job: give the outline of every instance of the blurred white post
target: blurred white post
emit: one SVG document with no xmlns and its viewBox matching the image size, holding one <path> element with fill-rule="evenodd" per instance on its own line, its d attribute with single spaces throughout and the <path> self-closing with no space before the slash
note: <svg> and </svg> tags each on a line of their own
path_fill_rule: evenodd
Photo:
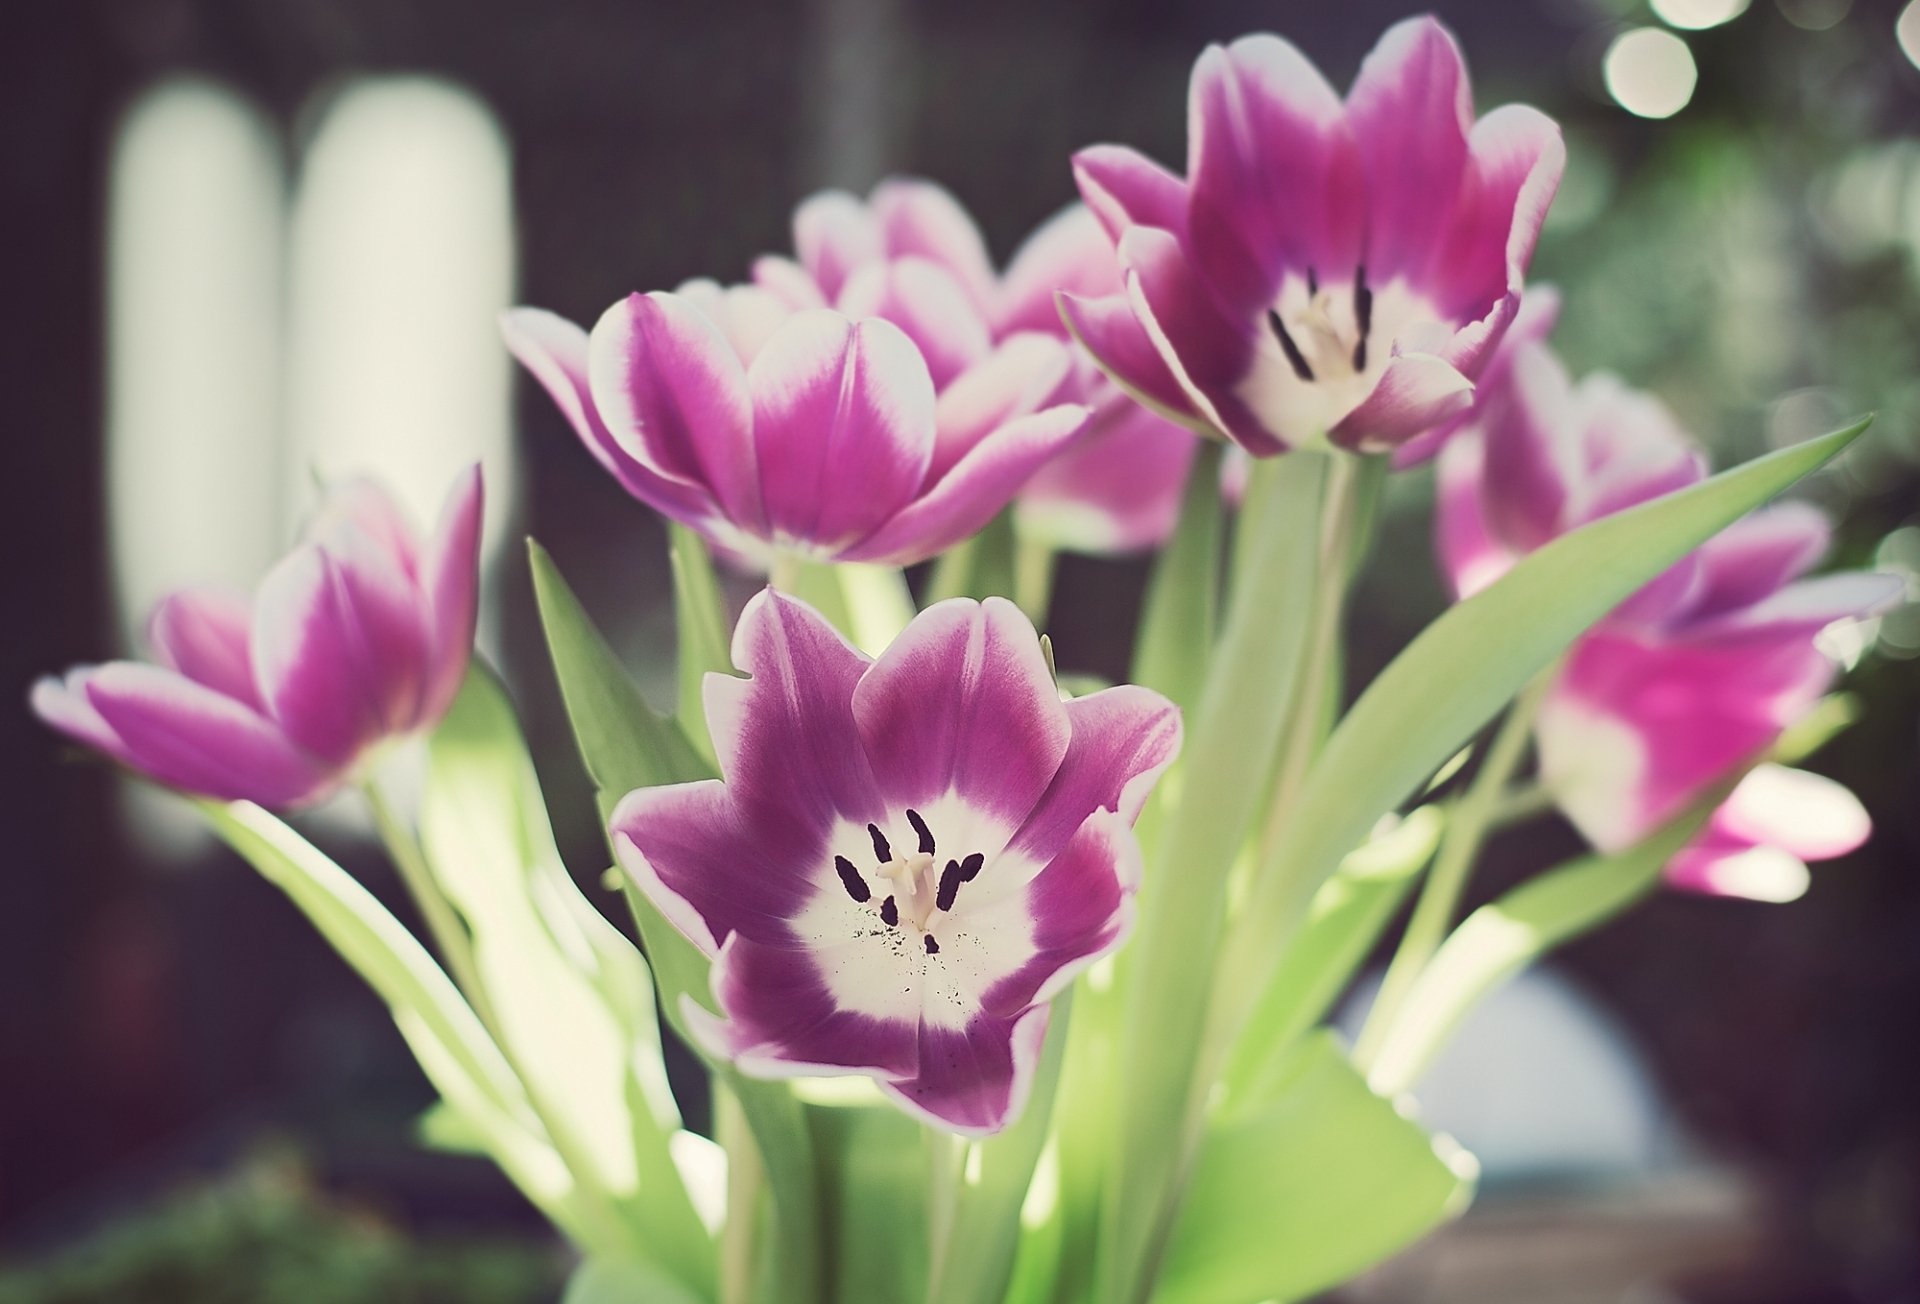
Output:
<svg viewBox="0 0 1920 1304">
<path fill-rule="evenodd" d="M 900 0 L 810 0 L 806 8 L 807 40 L 802 65 L 802 96 L 807 130 L 801 180 L 807 188 L 838 186 L 863 191 L 899 165 L 900 146 L 908 128 L 912 106 L 907 91 L 913 80 L 904 64 L 911 56 Z"/>
<path fill-rule="evenodd" d="M 421 529 L 430 528 L 456 470 L 477 459 L 485 464 L 488 498 L 488 558 L 506 536 L 513 491 L 508 362 L 496 320 L 513 299 L 514 249 L 508 148 L 491 111 L 467 91 L 437 79 L 406 77 L 361 80 L 339 93 L 320 118 L 302 168 L 290 234 L 289 479 L 296 505 L 313 505 L 315 485 L 367 473 L 391 489 Z"/>
<path fill-rule="evenodd" d="M 106 239 L 106 486 L 113 585 L 124 643 L 141 645 L 147 611 L 164 592 L 188 583 L 251 587 L 283 544 L 280 384 L 284 183 L 280 146 L 259 110 L 229 90 L 194 79 L 156 87 L 135 103 L 124 118 L 111 158 Z"/>
</svg>

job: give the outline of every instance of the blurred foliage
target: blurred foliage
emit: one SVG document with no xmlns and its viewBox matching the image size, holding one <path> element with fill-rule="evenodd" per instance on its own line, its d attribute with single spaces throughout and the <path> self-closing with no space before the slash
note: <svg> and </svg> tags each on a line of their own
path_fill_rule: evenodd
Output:
<svg viewBox="0 0 1920 1304">
<path fill-rule="evenodd" d="M 282 1151 L 250 1158 L 240 1169 L 209 1184 L 175 1193 L 156 1206 L 115 1222 L 36 1266 L 0 1272 L 0 1304 L 294 1304 L 527 1304 L 556 1298 L 562 1266 L 555 1251 L 528 1244 L 468 1237 L 415 1242 L 364 1209 L 335 1203 L 315 1189 L 301 1163 Z"/>
</svg>

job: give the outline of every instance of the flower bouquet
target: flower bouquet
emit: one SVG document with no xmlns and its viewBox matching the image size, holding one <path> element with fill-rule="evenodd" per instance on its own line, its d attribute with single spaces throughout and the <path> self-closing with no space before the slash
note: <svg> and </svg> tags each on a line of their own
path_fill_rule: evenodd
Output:
<svg viewBox="0 0 1920 1304">
<path fill-rule="evenodd" d="M 582 1255 L 569 1301 L 897 1301 L 1209 1304 L 1302 1299 L 1364 1270 L 1459 1212 L 1474 1189 L 1473 1158 L 1420 1123 L 1421 1072 L 1477 1002 L 1540 955 L 1662 888 L 1784 899 L 1868 831 L 1852 795 L 1791 765 L 1843 722 L 1820 632 L 1898 600 L 1891 576 L 1814 577 L 1829 525 L 1808 505 L 1764 505 L 1855 440 L 1863 422 L 1717 474 L 1658 401 L 1602 375 L 1572 381 L 1546 344 L 1559 304 L 1523 276 L 1563 165 L 1556 125 L 1519 105 L 1475 116 L 1463 58 L 1442 26 L 1420 18 L 1387 31 L 1342 99 L 1293 45 L 1264 34 L 1206 50 L 1193 69 L 1185 176 L 1116 145 L 1074 156 L 1081 197 L 997 270 L 957 201 L 923 180 L 813 196 L 794 214 L 792 254 L 763 257 L 743 285 L 700 280 L 616 302 L 589 331 L 535 308 L 507 314 L 504 340 L 612 477 L 669 521 L 679 663 L 677 709 L 651 707 L 537 543 L 529 558 L 552 665 L 605 821 L 611 867 L 583 891 L 560 860 L 511 700 L 472 654 L 483 479 L 467 470 L 425 538 L 371 482 L 346 484 L 252 597 L 185 589 L 154 613 L 151 663 L 82 667 L 33 691 L 47 723 L 188 799 L 376 988 L 439 1096 L 425 1136 L 488 1155 Z M 1434 461 L 1437 558 L 1458 600 L 1356 694 L 1343 680 L 1343 609 L 1369 548 L 1385 477 Z M 1156 550 L 1126 685 L 1093 684 L 1041 635 L 1058 552 Z M 418 911 L 417 936 L 276 814 L 338 797 L 364 800 Z M 1558 811 L 1592 847 L 1461 918 L 1462 891 L 1490 833 Z M 692 1046 L 710 1069 L 712 1135 L 687 1130 L 661 1060 L 664 1037 Z M 1323 1021 L 1381 938 L 1398 938 L 1384 982 L 1351 1046 Z M 638 947 L 601 910 L 631 915 Z"/>
</svg>

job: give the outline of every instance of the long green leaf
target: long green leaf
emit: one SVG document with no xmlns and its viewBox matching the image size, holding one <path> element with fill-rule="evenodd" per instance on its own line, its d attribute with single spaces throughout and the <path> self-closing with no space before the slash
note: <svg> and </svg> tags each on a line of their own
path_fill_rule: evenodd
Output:
<svg viewBox="0 0 1920 1304">
<path fill-rule="evenodd" d="M 1415 639 L 1370 685 L 1328 741 L 1294 808 L 1304 814 L 1292 822 L 1261 869 L 1235 944 L 1222 959 L 1221 991 L 1258 993 L 1321 883 L 1381 816 L 1408 798 L 1531 679 L 1606 613 L 1701 543 L 1834 457 L 1867 428 L 1865 419 L 1830 434 L 1768 455 L 1680 491 L 1593 523 L 1524 557 L 1497 582 L 1447 611 Z"/>
<path fill-rule="evenodd" d="M 1319 566 L 1320 504 L 1332 469 L 1329 454 L 1303 452 L 1256 464 L 1243 516 L 1226 622 L 1197 710 L 1189 717 L 1185 755 L 1164 800 L 1165 825 L 1155 844 L 1158 853 L 1140 893 L 1139 926 L 1127 960 L 1128 1002 L 1120 1056 L 1120 1135 L 1103 1224 L 1101 1298 L 1119 1300 L 1157 1254 L 1165 1200 L 1177 1186 L 1194 1112 L 1195 1075 L 1210 973 L 1204 958 L 1214 952 L 1222 932 L 1230 871 L 1258 807 L 1286 721 L 1306 643 Z"/>
<path fill-rule="evenodd" d="M 1406 1246 L 1466 1207 L 1478 1166 L 1452 1142 L 1431 1136 L 1366 1086 L 1331 1033 L 1321 1033 L 1299 1044 L 1283 1087 L 1269 1106 L 1210 1131 L 1199 1155 L 1153 1301 L 1157 1304 L 1248 1304 L 1252 1301 L 1297 1301 L 1337 1284 Z"/>
<path fill-rule="evenodd" d="M 1203 441 L 1191 471 L 1175 535 L 1155 562 L 1146 593 L 1136 641 L 1133 681 L 1161 692 L 1185 710 L 1194 707 L 1201 696 L 1217 629 L 1224 513 L 1220 483 L 1220 445 Z"/>
<path fill-rule="evenodd" d="M 363 886 L 278 819 L 251 803 L 227 804 L 201 799 L 193 802 L 217 834 L 295 904 L 335 950 L 366 980 L 388 1006 L 429 1080 L 461 1122 L 461 1131 L 486 1150 L 524 1193 L 576 1241 L 586 1244 L 591 1232 L 578 1206 L 572 1176 L 550 1143 L 517 1077 L 461 994 L 415 938 Z"/>
<path fill-rule="evenodd" d="M 674 522 L 669 527 L 669 556 L 674 588 L 677 647 L 678 704 L 675 718 L 690 743 L 707 761 L 712 759 L 712 747 L 707 732 L 702 702 L 702 684 L 706 673 L 731 671 L 727 614 L 716 572 L 704 541 L 688 527 Z"/>
<path fill-rule="evenodd" d="M 680 1282 L 645 1263 L 614 1258 L 591 1258 L 581 1265 L 569 1279 L 561 1304 L 704 1304 L 703 1297 L 689 1292 Z"/>
<path fill-rule="evenodd" d="M 698 1292 L 711 1293 L 715 1273 L 712 1248 L 668 1148 L 680 1120 L 666 1083 L 651 978 L 643 959 L 578 892 L 554 844 L 537 778 L 506 694 L 485 670 L 476 666 L 428 746 L 427 778 L 420 808 L 423 841 L 434 876 L 471 930 L 477 967 L 507 1051 L 549 1133 L 581 1181 L 590 1180 L 613 1201 L 623 1223 L 634 1227 L 639 1249 Z"/>
</svg>

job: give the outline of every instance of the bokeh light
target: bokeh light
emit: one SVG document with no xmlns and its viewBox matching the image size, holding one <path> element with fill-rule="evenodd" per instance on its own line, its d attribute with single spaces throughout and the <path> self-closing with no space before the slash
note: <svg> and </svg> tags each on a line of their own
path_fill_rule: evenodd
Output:
<svg viewBox="0 0 1920 1304">
<path fill-rule="evenodd" d="M 1750 0 L 1652 0 L 1652 10 L 1661 20 L 1673 27 L 1688 30 L 1701 30 L 1721 25 L 1743 14 L 1749 6 Z"/>
<path fill-rule="evenodd" d="M 1638 116 L 1657 119 L 1671 117 L 1689 103 L 1697 82 L 1697 70 L 1689 48 L 1681 38 L 1657 28 L 1635 28 L 1621 34 L 1611 43 L 1603 59 L 1603 75 L 1608 92 L 1621 107 Z"/>
<path fill-rule="evenodd" d="M 1852 8 L 1852 0 L 1778 0 L 1779 8 L 1788 21 L 1803 29 L 1811 31 L 1824 31 L 1836 25 L 1844 19 Z"/>
<path fill-rule="evenodd" d="M 1916 67 L 1920 67 L 1920 0 L 1909 0 L 1908 4 L 1903 8 L 1896 22 L 1896 34 L 1899 45 L 1906 56 Z"/>
</svg>

